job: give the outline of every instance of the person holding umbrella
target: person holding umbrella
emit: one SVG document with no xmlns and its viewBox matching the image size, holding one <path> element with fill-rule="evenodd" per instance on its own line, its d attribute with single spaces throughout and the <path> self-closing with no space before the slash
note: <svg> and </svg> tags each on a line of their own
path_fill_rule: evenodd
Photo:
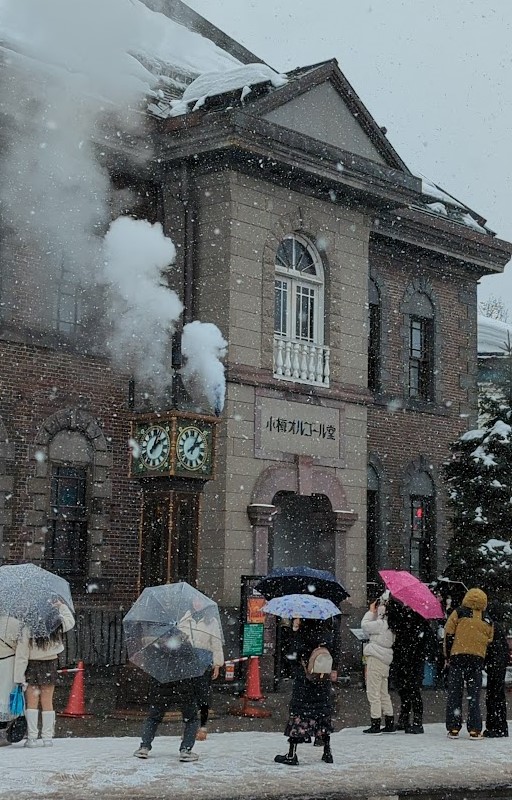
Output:
<svg viewBox="0 0 512 800">
<path fill-rule="evenodd" d="M 263 611 L 284 618 L 292 619 L 295 672 L 289 710 L 289 718 L 283 734 L 288 737 L 289 749 L 287 755 L 275 755 L 274 762 L 297 767 L 299 763 L 296 750 L 299 744 L 315 742 L 323 745 L 322 761 L 329 764 L 334 762 L 329 739 L 333 730 L 332 718 L 334 707 L 332 684 L 332 658 L 333 636 L 332 617 L 340 614 L 339 610 L 331 601 L 310 595 L 295 594 L 272 599 L 263 607 Z"/>
<path fill-rule="evenodd" d="M 207 643 L 204 631 L 199 624 L 202 616 L 207 615 L 210 620 L 215 619 L 215 629 L 221 646 L 222 632 L 217 604 L 187 583 L 179 582 L 145 589 L 123 620 L 124 629 L 129 659 L 151 677 L 148 694 L 149 710 L 142 729 L 141 743 L 134 756 L 143 759 L 148 758 L 159 725 L 168 709 L 177 705 L 180 709 L 184 725 L 183 734 L 179 752 L 179 761 L 184 762 L 196 761 L 199 757 L 193 750 L 199 725 L 198 713 L 201 700 L 201 679 L 207 670 L 212 668 L 214 657 L 211 642 Z M 210 624 L 209 636 L 213 636 L 213 625 Z"/>
<path fill-rule="evenodd" d="M 72 629 L 76 623 L 73 614 L 61 598 L 56 596 L 48 600 L 50 608 L 46 615 L 47 634 L 40 630 L 32 631 L 25 628 L 16 648 L 16 658 L 14 678 L 15 683 L 25 686 L 25 716 L 27 723 L 27 738 L 24 747 L 35 747 L 39 736 L 39 705 L 41 709 L 41 737 L 44 746 L 52 746 L 55 726 L 55 712 L 53 708 L 53 696 L 58 677 L 57 666 L 58 655 L 64 650 L 63 634 Z"/>
<path fill-rule="evenodd" d="M 393 646 L 395 635 L 387 619 L 387 603 L 388 597 L 386 594 L 370 604 L 369 610 L 364 616 L 361 622 L 361 628 L 368 635 L 369 640 L 362 650 L 366 660 L 366 688 L 370 709 L 371 725 L 362 733 L 378 735 L 383 732 L 390 733 L 395 732 L 393 707 L 388 688 L 389 669 L 393 659 Z M 382 715 L 385 720 L 385 728 L 381 731 L 380 725 Z"/>
<path fill-rule="evenodd" d="M 193 601 L 193 610 L 189 610 L 179 622 L 178 627 L 193 644 L 195 648 L 204 650 L 207 656 L 212 658 L 212 666 L 207 669 L 204 674 L 196 679 L 196 689 L 200 715 L 200 725 L 196 735 L 197 741 L 204 741 L 207 737 L 207 725 L 209 714 L 211 690 L 211 681 L 217 679 L 221 668 L 224 664 L 224 659 L 222 643 L 222 636 L 213 605 L 203 608 L 201 599 L 196 597 Z"/>
</svg>

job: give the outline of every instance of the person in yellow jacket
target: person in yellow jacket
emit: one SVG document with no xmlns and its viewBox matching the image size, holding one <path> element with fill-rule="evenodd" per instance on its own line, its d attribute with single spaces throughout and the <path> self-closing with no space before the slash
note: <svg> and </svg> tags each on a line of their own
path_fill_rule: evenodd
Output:
<svg viewBox="0 0 512 800">
<path fill-rule="evenodd" d="M 465 594 L 461 606 L 453 611 L 446 622 L 444 636 L 444 650 L 448 668 L 448 690 L 446 712 L 446 727 L 449 738 L 457 738 L 462 727 L 462 707 L 464 683 L 466 683 L 468 707 L 467 728 L 471 739 L 482 739 L 482 720 L 480 708 L 480 695 L 482 684 L 482 672 L 488 644 L 493 640 L 493 627 L 491 619 L 486 615 L 487 595 L 479 588 L 472 588 Z"/>
</svg>

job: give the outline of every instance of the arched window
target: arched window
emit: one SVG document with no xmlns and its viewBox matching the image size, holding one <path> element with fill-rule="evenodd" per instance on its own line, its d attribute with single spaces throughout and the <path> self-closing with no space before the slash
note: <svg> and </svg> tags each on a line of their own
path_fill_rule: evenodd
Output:
<svg viewBox="0 0 512 800">
<path fill-rule="evenodd" d="M 321 260 L 314 246 L 303 236 L 298 233 L 284 237 L 275 254 L 275 294 L 274 333 L 276 344 L 274 351 L 274 374 L 278 377 L 307 382 L 328 385 L 329 372 L 328 365 L 328 351 L 323 347 L 324 339 L 324 278 Z"/>
<path fill-rule="evenodd" d="M 408 519 L 410 547 L 410 571 L 422 580 L 427 582 L 435 579 L 437 567 L 436 554 L 435 488 L 431 477 L 426 471 L 414 473 L 409 485 L 408 506 L 409 521 Z"/>
<path fill-rule="evenodd" d="M 49 447 L 49 459 L 51 467 L 50 480 L 51 489 L 47 547 L 45 562 L 50 569 L 71 580 L 83 579 L 87 574 L 87 570 L 88 486 L 90 479 L 90 468 L 93 458 L 92 448 L 84 436 L 77 432 L 64 430 L 58 433 L 51 441 Z"/>
<path fill-rule="evenodd" d="M 432 303 L 427 294 L 417 291 L 409 301 L 408 306 L 408 394 L 410 398 L 429 402 L 434 400 L 434 309 Z"/>
<path fill-rule="evenodd" d="M 371 392 L 378 392 L 380 388 L 381 346 L 381 300 L 378 288 L 374 280 L 370 279 L 368 287 L 368 387 Z"/>
</svg>

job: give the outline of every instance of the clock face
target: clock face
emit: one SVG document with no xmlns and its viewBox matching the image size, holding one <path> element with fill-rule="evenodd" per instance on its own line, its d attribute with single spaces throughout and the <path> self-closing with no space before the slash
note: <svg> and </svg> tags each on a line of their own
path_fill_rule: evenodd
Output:
<svg viewBox="0 0 512 800">
<path fill-rule="evenodd" d="M 208 438 L 202 430 L 194 425 L 190 425 L 180 430 L 176 443 L 176 454 L 179 464 L 185 469 L 189 471 L 198 471 L 203 469 L 209 459 L 210 451 Z"/>
<path fill-rule="evenodd" d="M 152 425 L 146 429 L 140 441 L 140 451 L 139 458 L 141 463 L 149 470 L 155 470 L 160 468 L 168 460 L 170 452 L 170 439 L 169 434 L 166 429 L 158 425 Z"/>
</svg>

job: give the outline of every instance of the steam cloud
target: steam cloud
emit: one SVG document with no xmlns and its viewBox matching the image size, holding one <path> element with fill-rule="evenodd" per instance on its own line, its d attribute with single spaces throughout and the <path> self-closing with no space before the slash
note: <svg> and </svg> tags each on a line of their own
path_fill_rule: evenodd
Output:
<svg viewBox="0 0 512 800">
<path fill-rule="evenodd" d="M 123 217 L 114 221 L 103 239 L 112 214 L 108 206 L 111 190 L 108 172 L 98 162 L 98 149 L 117 137 L 119 131 L 136 132 L 144 123 L 144 103 L 158 79 L 141 61 L 158 71 L 165 48 L 187 51 L 187 66 L 194 69 L 193 43 L 197 43 L 202 60 L 200 37 L 174 25 L 165 30 L 160 17 L 135 0 L 0 0 L 0 113 L 2 121 L 3 155 L 0 167 L 0 192 L 3 220 L 14 233 L 14 250 L 20 242 L 39 255 L 36 287 L 58 282 L 62 264 L 86 293 L 107 281 L 110 299 L 108 347 L 116 363 L 130 368 L 138 380 L 148 381 L 159 391 L 168 383 L 170 336 L 182 310 L 178 296 L 167 288 L 161 272 L 174 261 L 174 246 L 159 226 Z M 202 338 L 192 337 L 186 369 L 213 400 L 212 406 L 219 407 L 223 393 L 210 377 L 200 380 L 200 364 L 210 371 L 197 342 Z M 207 54 L 214 63 L 220 56 L 214 51 Z M 210 352 L 222 352 L 217 344 Z M 220 364 L 213 369 L 224 374 Z"/>
</svg>

